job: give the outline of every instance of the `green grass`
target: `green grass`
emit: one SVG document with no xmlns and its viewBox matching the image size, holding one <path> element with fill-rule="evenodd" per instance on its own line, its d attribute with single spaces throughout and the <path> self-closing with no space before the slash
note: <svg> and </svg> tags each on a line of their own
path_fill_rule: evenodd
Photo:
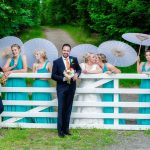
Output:
<svg viewBox="0 0 150 150">
<path fill-rule="evenodd" d="M 144 133 L 144 134 L 149 135 L 150 135 L 150 128 L 149 130 L 145 130 Z"/>
<path fill-rule="evenodd" d="M 40 149 L 45 150 L 50 149 L 54 149 L 60 150 L 64 149 L 73 150 L 82 150 L 101 149 L 101 150 L 106 146 L 108 146 L 115 143 L 115 138 L 117 133 L 116 131 L 108 130 L 104 130 L 92 129 L 88 130 L 80 129 L 76 129 L 72 130 L 73 135 L 71 136 L 66 136 L 66 137 L 62 139 L 57 136 L 57 132 L 56 130 L 42 129 L 21 129 L 17 128 L 19 129 L 1 129 L 0 132 L 0 149 L 7 150 L 18 150 L 23 149 L 21 150 Z"/>
<path fill-rule="evenodd" d="M 120 132 L 122 136 L 127 137 L 133 136 L 134 135 L 142 131 L 135 131 L 137 130 L 133 131 L 132 130 L 130 131 L 122 131 Z"/>
<path fill-rule="evenodd" d="M 91 129 L 73 129 L 71 130 L 72 134 L 72 136 L 67 136 L 64 138 L 59 138 L 57 135 L 57 130 L 53 129 L 24 129 L 18 128 L 14 129 L 8 128 L 10 129 L 0 129 L 0 150 L 49 150 L 53 149 L 60 150 L 98 150 L 96 149 L 102 150 L 106 147 L 109 148 L 109 146 L 118 144 L 122 141 L 119 140 L 122 139 L 123 140 L 128 138 L 128 137 L 132 138 L 132 136 L 134 137 L 140 133 L 142 133 L 141 132 L 145 134 L 145 137 L 149 137 L 150 133 L 150 130 L 142 131 L 123 131 L 111 130 Z"/>
<path fill-rule="evenodd" d="M 61 25 L 52 27 L 50 25 L 50 28 L 54 29 L 58 29 L 58 28 L 63 30 L 69 33 L 72 38 L 73 38 L 76 43 L 81 44 L 86 43 L 93 44 L 98 46 L 99 44 L 99 38 L 97 34 L 90 34 L 90 33 L 89 31 L 82 28 L 78 26 L 66 25 Z"/>
<path fill-rule="evenodd" d="M 138 79 L 120 79 L 120 85 L 123 87 L 136 87 L 140 85 L 140 80 Z M 118 68 L 120 69 L 122 73 L 137 73 L 136 68 L 136 64 L 133 65 L 128 67 L 122 67 Z"/>
<path fill-rule="evenodd" d="M 37 27 L 34 27 L 34 28 L 23 31 L 23 32 L 20 36 L 21 40 L 24 42 L 25 42 L 33 38 L 45 38 L 46 37 L 43 31 L 43 27 L 39 27 L 41 26 Z"/>
</svg>

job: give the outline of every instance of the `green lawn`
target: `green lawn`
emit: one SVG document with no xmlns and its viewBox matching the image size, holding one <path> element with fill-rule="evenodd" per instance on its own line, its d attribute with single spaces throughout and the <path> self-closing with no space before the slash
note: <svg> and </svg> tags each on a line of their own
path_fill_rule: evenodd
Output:
<svg viewBox="0 0 150 150">
<path fill-rule="evenodd" d="M 106 147 L 108 147 L 114 144 L 118 144 L 121 142 L 120 139 L 125 140 L 129 139 L 127 138 L 129 137 L 133 138 L 131 137 L 139 136 L 140 132 L 145 137 L 149 137 L 150 135 L 150 130 L 142 131 L 123 131 L 111 130 L 91 129 L 85 129 L 87 130 L 81 129 L 73 129 L 70 131 L 74 134 L 71 136 L 67 136 L 64 138 L 59 138 L 57 135 L 57 130 L 51 129 L 22 129 L 18 128 L 14 129 L 9 128 L 11 129 L 0 129 L 0 150 L 102 150 Z"/>
<path fill-rule="evenodd" d="M 109 145 L 115 143 L 116 131 L 108 130 L 104 130 L 92 129 L 88 130 L 80 129 L 76 129 L 72 130 L 73 135 L 71 136 L 66 136 L 66 137 L 62 139 L 57 136 L 57 132 L 56 130 L 44 129 L 1 129 L 0 132 L 0 149 L 7 150 L 26 150 L 35 149 L 46 150 L 50 149 L 63 150 L 61 149 L 67 150 L 65 149 L 72 150 L 83 150 L 100 149 L 102 150 L 104 147 Z"/>
</svg>

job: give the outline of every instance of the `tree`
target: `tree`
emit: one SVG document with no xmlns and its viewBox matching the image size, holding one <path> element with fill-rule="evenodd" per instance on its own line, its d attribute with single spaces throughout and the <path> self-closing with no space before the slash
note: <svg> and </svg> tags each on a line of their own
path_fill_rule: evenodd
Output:
<svg viewBox="0 0 150 150">
<path fill-rule="evenodd" d="M 1 38 L 3 36 L 16 34 L 22 30 L 23 30 L 28 27 L 31 27 L 35 25 L 40 24 L 40 16 L 38 11 L 36 10 L 40 10 L 40 0 L 19 0 L 21 1 L 15 0 L 11 1 L 13 0 L 8 1 L 6 0 L 2 0 L 0 3 L 0 18 L 1 22 L 0 27 L 0 34 Z"/>
</svg>

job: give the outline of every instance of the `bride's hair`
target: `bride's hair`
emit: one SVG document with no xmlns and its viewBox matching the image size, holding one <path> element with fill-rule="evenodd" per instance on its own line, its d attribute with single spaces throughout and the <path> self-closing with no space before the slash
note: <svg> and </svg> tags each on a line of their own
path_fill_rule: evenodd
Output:
<svg viewBox="0 0 150 150">
<path fill-rule="evenodd" d="M 46 52 L 43 50 L 36 50 L 34 53 L 34 57 L 37 53 L 41 55 L 40 56 L 45 60 L 47 59 Z"/>
<path fill-rule="evenodd" d="M 94 53 L 88 53 L 90 52 L 86 53 L 84 57 L 85 61 L 85 63 L 87 63 L 89 59 L 89 57 Z"/>
<path fill-rule="evenodd" d="M 99 61 L 100 59 L 103 63 L 107 63 L 107 59 L 105 55 L 101 53 L 99 54 L 97 54 Z"/>
</svg>

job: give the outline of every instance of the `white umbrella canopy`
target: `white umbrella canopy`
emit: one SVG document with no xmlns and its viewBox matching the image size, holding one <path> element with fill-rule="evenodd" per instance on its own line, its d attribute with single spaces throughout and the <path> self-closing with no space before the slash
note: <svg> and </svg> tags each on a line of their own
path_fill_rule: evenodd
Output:
<svg viewBox="0 0 150 150">
<path fill-rule="evenodd" d="M 141 33 L 126 33 L 122 35 L 122 38 L 132 43 L 140 45 L 138 55 L 140 55 L 141 46 L 150 46 L 150 35 Z"/>
<path fill-rule="evenodd" d="M 137 54 L 136 52 L 132 47 L 125 43 L 119 41 L 111 40 L 113 41 L 109 41 L 103 42 L 103 43 L 99 45 L 98 49 L 98 53 L 102 53 L 102 54 L 106 55 L 108 63 L 109 63 L 115 66 L 121 67 L 125 67 L 129 66 L 133 64 L 137 61 Z"/>
<path fill-rule="evenodd" d="M 150 35 L 141 33 L 126 33 L 122 35 L 122 38 L 126 40 L 135 44 L 146 46 L 150 46 Z"/>
<path fill-rule="evenodd" d="M 80 63 L 83 62 L 84 62 L 84 58 L 85 54 L 89 52 L 90 53 L 95 53 L 96 55 L 97 51 L 97 47 L 91 44 L 82 44 L 78 45 L 72 48 L 71 51 L 71 55 L 77 57 L 78 57 L 78 59 Z"/>
<path fill-rule="evenodd" d="M 44 50 L 46 53 L 48 60 L 51 62 L 56 59 L 58 58 L 58 51 L 56 47 L 53 43 L 48 40 L 41 38 L 35 38 L 30 40 L 26 42 L 25 42 L 23 46 L 24 52 L 25 53 L 27 57 L 28 67 L 31 68 L 32 68 L 34 62 L 36 61 L 34 56 L 34 52 L 37 50 Z"/>
<path fill-rule="evenodd" d="M 23 43 L 20 39 L 14 36 L 9 36 L 5 37 L 1 39 L 0 40 L 0 66 L 3 66 L 5 63 L 8 57 L 11 57 L 11 53 L 12 55 L 11 50 L 11 45 L 16 44 L 18 44 L 21 48 L 23 44 Z"/>
</svg>

